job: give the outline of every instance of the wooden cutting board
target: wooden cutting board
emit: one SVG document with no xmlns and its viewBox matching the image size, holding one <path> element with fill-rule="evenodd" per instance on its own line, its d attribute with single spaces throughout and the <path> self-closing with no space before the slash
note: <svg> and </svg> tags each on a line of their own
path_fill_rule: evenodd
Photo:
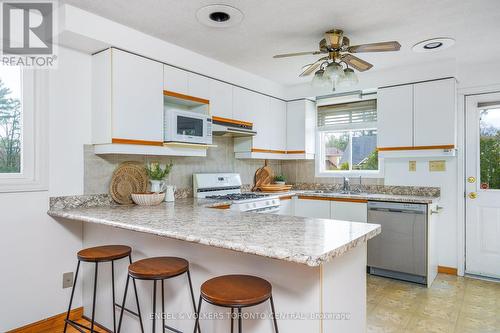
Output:
<svg viewBox="0 0 500 333">
<path fill-rule="evenodd" d="M 257 190 L 262 186 L 268 185 L 271 184 L 274 178 L 274 174 L 272 169 L 268 164 L 268 160 L 265 160 L 265 165 L 257 170 L 255 174 L 254 181 L 255 184 L 252 190 L 252 191 L 256 191 Z"/>
<path fill-rule="evenodd" d="M 274 184 L 271 184 L 267 185 L 263 185 L 258 188 L 263 192 L 271 192 L 269 193 L 276 192 L 286 192 L 291 190 L 292 186 L 293 185 L 284 185 Z"/>
</svg>

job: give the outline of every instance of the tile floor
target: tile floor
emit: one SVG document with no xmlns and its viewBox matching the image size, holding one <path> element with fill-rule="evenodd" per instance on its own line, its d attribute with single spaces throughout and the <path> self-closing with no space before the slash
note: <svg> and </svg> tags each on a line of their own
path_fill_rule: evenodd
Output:
<svg viewBox="0 0 500 333">
<path fill-rule="evenodd" d="M 387 333 L 397 332 L 412 333 L 487 333 L 491 332 L 500 333 L 500 283 L 440 274 L 430 289 L 414 284 L 368 275 L 367 280 L 368 305 L 367 303 L 368 327 L 368 333 L 382 332 Z"/>
</svg>

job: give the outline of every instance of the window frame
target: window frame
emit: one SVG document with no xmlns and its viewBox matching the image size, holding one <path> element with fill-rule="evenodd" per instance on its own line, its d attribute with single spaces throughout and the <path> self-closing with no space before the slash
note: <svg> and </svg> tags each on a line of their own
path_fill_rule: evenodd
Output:
<svg viewBox="0 0 500 333">
<path fill-rule="evenodd" d="M 326 133 L 339 132 L 351 132 L 363 130 L 377 130 L 377 136 L 378 134 L 378 128 L 377 121 L 373 122 L 365 123 L 356 123 L 342 124 L 319 128 L 316 122 L 316 136 L 315 173 L 315 177 L 329 178 L 342 177 L 353 177 L 376 178 L 383 178 L 384 174 L 384 159 L 379 156 L 379 166 L 378 170 L 324 170 L 325 152 L 324 137 Z M 370 95 L 351 101 L 352 102 L 358 102 L 376 99 L 376 96 Z M 318 106 L 341 104 L 347 103 L 344 100 L 337 102 L 337 104 L 334 99 L 326 103 Z M 351 164 L 349 168 L 353 168 Z"/>
<path fill-rule="evenodd" d="M 0 173 L 0 193 L 10 192 L 31 191 L 40 191 L 47 190 L 47 175 L 48 169 L 47 165 L 48 161 L 47 154 L 47 135 L 46 131 L 47 121 L 48 90 L 43 91 L 48 87 L 48 75 L 47 71 L 21 68 L 21 87 L 22 123 L 21 173 Z"/>
</svg>

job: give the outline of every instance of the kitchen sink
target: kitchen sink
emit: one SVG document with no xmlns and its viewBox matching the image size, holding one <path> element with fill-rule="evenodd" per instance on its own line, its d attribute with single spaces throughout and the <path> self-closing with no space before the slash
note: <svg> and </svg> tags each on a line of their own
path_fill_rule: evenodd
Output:
<svg viewBox="0 0 500 333">
<path fill-rule="evenodd" d="M 355 195 L 361 195 L 365 194 L 365 193 L 350 191 L 340 191 L 322 190 L 316 190 L 318 191 L 313 191 L 313 193 L 323 194 L 338 195 L 344 195 L 348 196 Z"/>
</svg>

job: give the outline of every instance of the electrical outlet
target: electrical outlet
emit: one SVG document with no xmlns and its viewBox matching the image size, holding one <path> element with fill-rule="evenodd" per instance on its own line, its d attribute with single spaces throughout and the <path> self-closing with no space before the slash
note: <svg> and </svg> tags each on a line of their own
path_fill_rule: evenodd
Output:
<svg viewBox="0 0 500 333">
<path fill-rule="evenodd" d="M 416 170 L 416 161 L 409 161 L 409 171 L 411 172 L 415 172 Z"/>
<path fill-rule="evenodd" d="M 71 288 L 73 285 L 73 272 L 66 272 L 68 273 L 63 273 L 63 289 L 67 288 Z"/>
<path fill-rule="evenodd" d="M 446 171 L 446 161 L 444 160 L 432 160 L 434 161 L 429 161 L 429 171 L 432 172 L 442 172 Z"/>
</svg>

